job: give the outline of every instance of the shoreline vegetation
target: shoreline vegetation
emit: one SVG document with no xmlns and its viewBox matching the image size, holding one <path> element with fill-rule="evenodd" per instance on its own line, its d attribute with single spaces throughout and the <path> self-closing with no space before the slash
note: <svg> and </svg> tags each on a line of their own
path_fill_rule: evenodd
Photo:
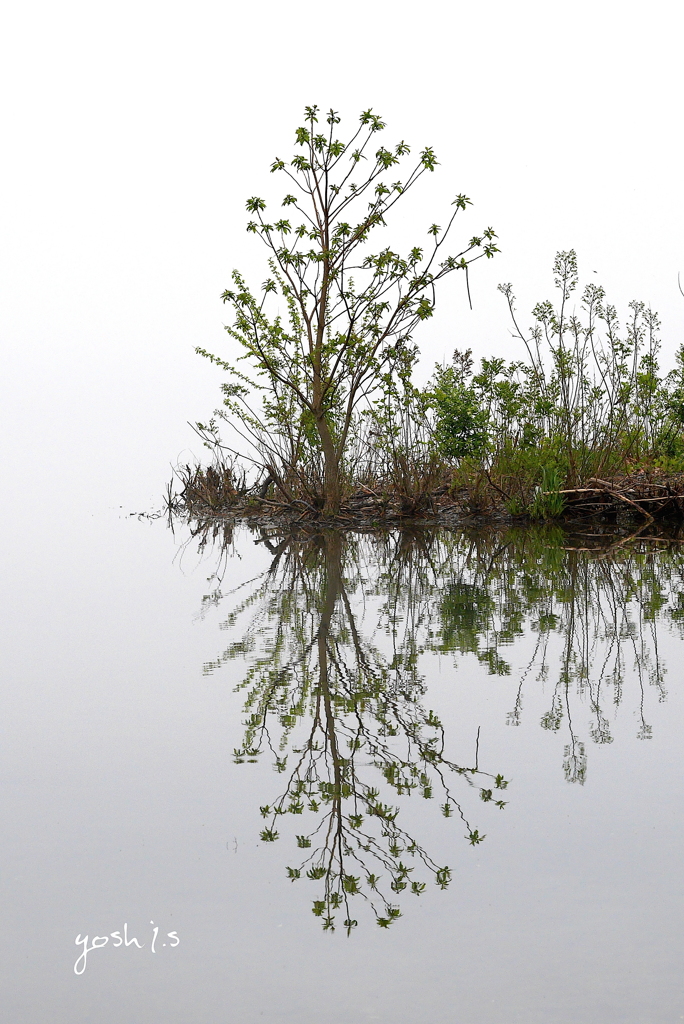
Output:
<svg viewBox="0 0 684 1024">
<path fill-rule="evenodd" d="M 377 529 L 419 523 L 452 527 L 472 519 L 482 522 L 550 521 L 614 525 L 618 533 L 641 531 L 661 520 L 684 521 L 684 344 L 677 350 L 673 369 L 661 371 L 658 315 L 642 302 L 632 301 L 622 324 L 600 285 L 591 282 L 578 294 L 579 272 L 575 250 L 557 253 L 552 269 L 557 301 L 543 300 L 532 309 L 530 325 L 522 325 L 511 283 L 499 284 L 520 358 L 482 358 L 477 369 L 470 349 L 456 349 L 449 363 L 438 364 L 424 387 L 413 378 L 420 351 L 413 335 L 433 314 L 440 280 L 461 270 L 468 296 L 471 265 L 498 252 L 492 227 L 461 243 L 457 253 L 447 254 L 446 243 L 457 217 L 462 218 L 471 200 L 458 194 L 442 226 L 433 223 L 427 230 L 428 243 L 402 253 L 386 247 L 369 254 L 366 247 L 396 205 L 439 165 L 429 146 L 412 163 L 408 144 L 375 148 L 374 138 L 386 128 L 380 116 L 365 110 L 347 142 L 337 139 L 339 115 L 307 106 L 304 123 L 295 133 L 296 154 L 288 163 L 276 157 L 270 171 L 287 178 L 286 216 L 268 214 L 266 201 L 255 196 L 247 200 L 248 228 L 267 248 L 269 276 L 255 294 L 237 270 L 222 298 L 233 312 L 226 330 L 233 346 L 226 359 L 198 347 L 197 352 L 224 371 L 223 403 L 208 422 L 192 425 L 211 455 L 210 465 L 178 466 L 167 493 L 168 511 L 198 521 L 226 516 L 280 528 Z"/>
<path fill-rule="evenodd" d="M 167 495 L 167 511 L 195 523 L 199 527 L 217 525 L 223 520 L 235 524 L 242 522 L 269 530 L 316 532 L 328 529 L 347 531 L 384 531 L 398 528 L 492 526 L 553 523 L 578 536 L 584 526 L 593 531 L 588 536 L 599 538 L 642 536 L 645 530 L 675 541 L 684 530 L 684 473 L 670 474 L 643 472 L 611 481 L 589 480 L 586 486 L 540 494 L 542 500 L 561 498 L 564 506 L 556 515 L 509 512 L 506 499 L 493 483 L 474 474 L 464 485 L 462 473 L 454 472 L 454 480 L 429 491 L 424 490 L 414 495 L 360 486 L 341 502 L 338 512 L 330 515 L 303 499 L 280 501 L 262 496 L 253 489 L 236 489 L 231 474 L 222 475 L 216 467 L 187 466 L 176 469 L 176 480 L 181 482 L 181 492 L 175 492 L 171 482 Z"/>
</svg>

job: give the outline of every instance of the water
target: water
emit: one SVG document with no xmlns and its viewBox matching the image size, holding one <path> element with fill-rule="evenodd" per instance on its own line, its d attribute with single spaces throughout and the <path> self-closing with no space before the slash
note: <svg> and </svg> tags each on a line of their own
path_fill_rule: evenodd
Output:
<svg viewBox="0 0 684 1024">
<path fill-rule="evenodd" d="M 598 540 L 569 540 L 553 530 L 347 538 L 327 536 L 287 543 L 255 532 L 196 534 L 113 510 L 35 517 L 16 525 L 6 579 L 2 760 L 5 1019 L 15 1022 L 296 1022 L 303 1024 L 430 1021 L 461 1024 L 644 1024 L 684 1020 L 681 851 L 683 821 L 681 641 L 684 550 L 677 544 L 633 542 L 591 552 Z"/>
</svg>

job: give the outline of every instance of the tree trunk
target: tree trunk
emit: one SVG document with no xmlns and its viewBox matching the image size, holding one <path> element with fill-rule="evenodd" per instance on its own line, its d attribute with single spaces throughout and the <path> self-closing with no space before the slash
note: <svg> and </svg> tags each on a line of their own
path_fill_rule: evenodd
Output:
<svg viewBox="0 0 684 1024">
<path fill-rule="evenodd" d="M 331 434 L 329 426 L 324 416 L 320 416 L 315 420 L 321 442 L 324 460 L 324 497 L 325 501 L 324 508 L 325 512 L 334 514 L 339 511 L 341 500 L 341 487 L 339 461 L 339 456 Z"/>
</svg>

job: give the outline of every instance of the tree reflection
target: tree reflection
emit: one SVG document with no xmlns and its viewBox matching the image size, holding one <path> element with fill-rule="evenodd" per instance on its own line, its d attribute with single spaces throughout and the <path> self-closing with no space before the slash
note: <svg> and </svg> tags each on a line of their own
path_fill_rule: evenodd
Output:
<svg viewBox="0 0 684 1024">
<path fill-rule="evenodd" d="M 435 861 L 411 830 L 400 824 L 401 799 L 414 794 L 439 803 L 442 814 L 464 825 L 464 838 L 477 846 L 485 837 L 471 821 L 478 801 L 503 809 L 506 779 L 479 766 L 476 742 L 468 764 L 453 760 L 439 716 L 426 707 L 425 671 L 434 655 L 459 658 L 463 670 L 475 658 L 490 675 L 517 677 L 514 704 L 506 723 L 520 726 L 527 688 L 541 684 L 551 699 L 540 725 L 564 736 L 563 770 L 567 781 L 584 783 L 587 772 L 586 742 L 611 744 L 611 720 L 623 702 L 627 680 L 636 680 L 640 739 L 651 738 L 645 715 L 648 693 L 665 700 L 664 671 L 658 648 L 657 623 L 664 620 L 680 630 L 684 619 L 683 560 L 678 547 L 658 552 L 645 543 L 579 551 L 562 532 L 544 528 L 499 534 L 430 532 L 359 536 L 331 532 L 300 540 L 260 537 L 272 554 L 271 566 L 234 608 L 223 625 L 239 637 L 204 671 L 211 673 L 227 660 L 242 659 L 247 667 L 240 685 L 247 717 L 243 742 L 234 755 L 238 763 L 253 762 L 268 753 L 283 780 L 273 801 L 263 807 L 262 841 L 274 842 L 287 832 L 297 858 L 288 857 L 287 876 L 294 881 L 307 878 L 319 884 L 312 908 L 325 929 L 355 928 L 364 904 L 383 928 L 402 915 L 397 900 L 401 893 L 420 895 L 430 880 L 445 889 L 451 878 L 450 868 Z M 532 649 L 521 671 L 513 672 L 512 644 L 523 639 Z M 221 600 L 220 590 L 205 601 Z"/>
<path fill-rule="evenodd" d="M 234 752 L 238 763 L 254 761 L 267 750 L 285 781 L 276 800 L 260 809 L 266 823 L 260 837 L 268 843 L 278 840 L 287 814 L 302 820 L 296 841 L 299 857 L 286 871 L 293 881 L 304 877 L 321 883 L 312 910 L 326 929 L 333 929 L 340 913 L 348 931 L 357 925 L 357 897 L 371 909 L 380 927 L 388 927 L 401 913 L 396 900 L 401 892 L 420 895 L 430 879 L 443 889 L 451 882 L 450 868 L 435 861 L 417 839 L 401 826 L 395 798 L 415 794 L 440 801 L 442 815 L 460 819 L 468 842 L 477 846 L 485 837 L 470 821 L 454 788 L 458 779 L 466 794 L 503 809 L 506 779 L 480 769 L 475 748 L 472 766 L 457 764 L 447 755 L 444 729 L 437 715 L 424 707 L 425 681 L 418 668 L 420 623 L 410 589 L 400 607 L 398 587 L 391 596 L 392 617 L 378 609 L 385 635 L 369 639 L 363 633 L 355 607 L 373 599 L 373 587 L 364 575 L 369 563 L 363 557 L 363 542 L 331 533 L 308 542 L 277 545 L 266 579 L 232 612 L 226 625 L 231 628 L 249 611 L 250 619 L 239 640 L 205 670 L 211 672 L 226 659 L 247 658 L 249 667 L 239 689 L 244 690 L 247 719 L 243 746 Z"/>
</svg>

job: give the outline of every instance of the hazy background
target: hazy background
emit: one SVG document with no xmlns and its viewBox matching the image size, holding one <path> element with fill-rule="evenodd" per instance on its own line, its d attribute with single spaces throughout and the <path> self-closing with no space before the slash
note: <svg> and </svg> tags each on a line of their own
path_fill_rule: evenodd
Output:
<svg viewBox="0 0 684 1024">
<path fill-rule="evenodd" d="M 504 728 L 511 695 L 462 672 L 452 714 L 473 733 L 492 703 L 491 743 L 516 781 L 514 810 L 502 817 L 483 856 L 464 870 L 465 883 L 384 946 L 374 932 L 365 944 L 326 947 L 285 884 L 281 859 L 253 849 L 262 781 L 237 780 L 230 753 L 241 730 L 229 672 L 204 678 L 200 667 L 222 649 L 218 615 L 196 616 L 214 568 L 181 553 L 161 522 L 139 522 L 128 513 L 157 507 L 173 461 L 202 451 L 185 421 L 208 417 L 218 400 L 220 373 L 193 352 L 224 346 L 222 291 L 237 264 L 258 284 L 264 277 L 263 252 L 245 230 L 244 198 L 271 192 L 270 161 L 288 155 L 305 103 L 338 108 L 348 126 L 370 105 L 389 122 L 388 139 L 434 146 L 441 163 L 393 232 L 396 243 L 415 244 L 460 191 L 475 203 L 454 240 L 493 224 L 503 253 L 472 271 L 473 312 L 455 276 L 422 336 L 424 372 L 456 346 L 514 356 L 499 281 L 514 281 L 522 312 L 553 292 L 550 267 L 556 249 L 576 248 L 584 281 L 601 282 L 623 318 L 630 298 L 641 298 L 661 313 L 666 359 L 684 339 L 682 192 L 681 14 L 667 3 L 343 3 L 31 3 L 6 6 L 0 21 L 0 389 L 4 548 L 0 620 L 5 638 L 0 734 L 6 946 L 0 960 L 10 983 L 12 1021 L 164 1021 L 256 1019 L 313 1021 L 368 1020 L 438 1017 L 442 1000 L 461 999 L 468 1020 L 653 1024 L 684 1017 L 681 975 L 681 787 L 682 701 L 674 671 L 681 641 L 664 637 L 664 656 L 673 664 L 671 697 L 652 714 L 656 742 L 640 745 L 627 715 L 615 747 L 592 750 L 590 781 L 582 792 L 564 782 L 557 738 L 539 729 L 540 702 L 519 731 Z M 105 960 L 82 980 L 72 975 L 76 933 L 170 920 L 182 912 L 183 960 Z M 248 578 L 266 554 L 246 539 L 230 583 Z M 345 978 L 343 998 L 329 979 Z"/>
<path fill-rule="evenodd" d="M 467 193 L 475 203 L 461 229 L 463 238 L 491 224 L 499 234 L 502 254 L 472 274 L 474 312 L 467 310 L 460 277 L 447 283 L 437 316 L 422 336 L 424 372 L 457 345 L 512 355 L 506 312 L 495 284 L 513 280 L 524 312 L 553 292 L 550 268 L 556 249 L 575 247 L 583 279 L 602 283 L 623 317 L 630 298 L 641 298 L 661 313 L 665 354 L 683 341 L 684 301 L 677 289 L 677 271 L 684 268 L 681 138 L 681 9 L 674 3 L 579 2 L 569 5 L 530 2 L 432 3 L 173 3 L 28 3 L 8 5 L 0 29 L 2 116 L 0 315 L 2 350 L 3 452 L 16 491 L 44 502 L 59 480 L 69 483 L 63 500 L 103 500 L 135 509 L 155 501 L 173 459 L 198 446 L 185 421 L 208 416 L 218 399 L 219 372 L 193 354 L 194 345 L 224 346 L 222 292 L 236 264 L 261 282 L 264 257 L 255 238 L 245 233 L 244 199 L 274 186 L 268 167 L 273 155 L 291 156 L 293 133 L 306 103 L 339 109 L 350 127 L 361 109 L 372 105 L 388 122 L 387 140 L 434 145 L 442 166 L 425 184 L 396 241 L 419 242 L 456 192 Z"/>
</svg>

